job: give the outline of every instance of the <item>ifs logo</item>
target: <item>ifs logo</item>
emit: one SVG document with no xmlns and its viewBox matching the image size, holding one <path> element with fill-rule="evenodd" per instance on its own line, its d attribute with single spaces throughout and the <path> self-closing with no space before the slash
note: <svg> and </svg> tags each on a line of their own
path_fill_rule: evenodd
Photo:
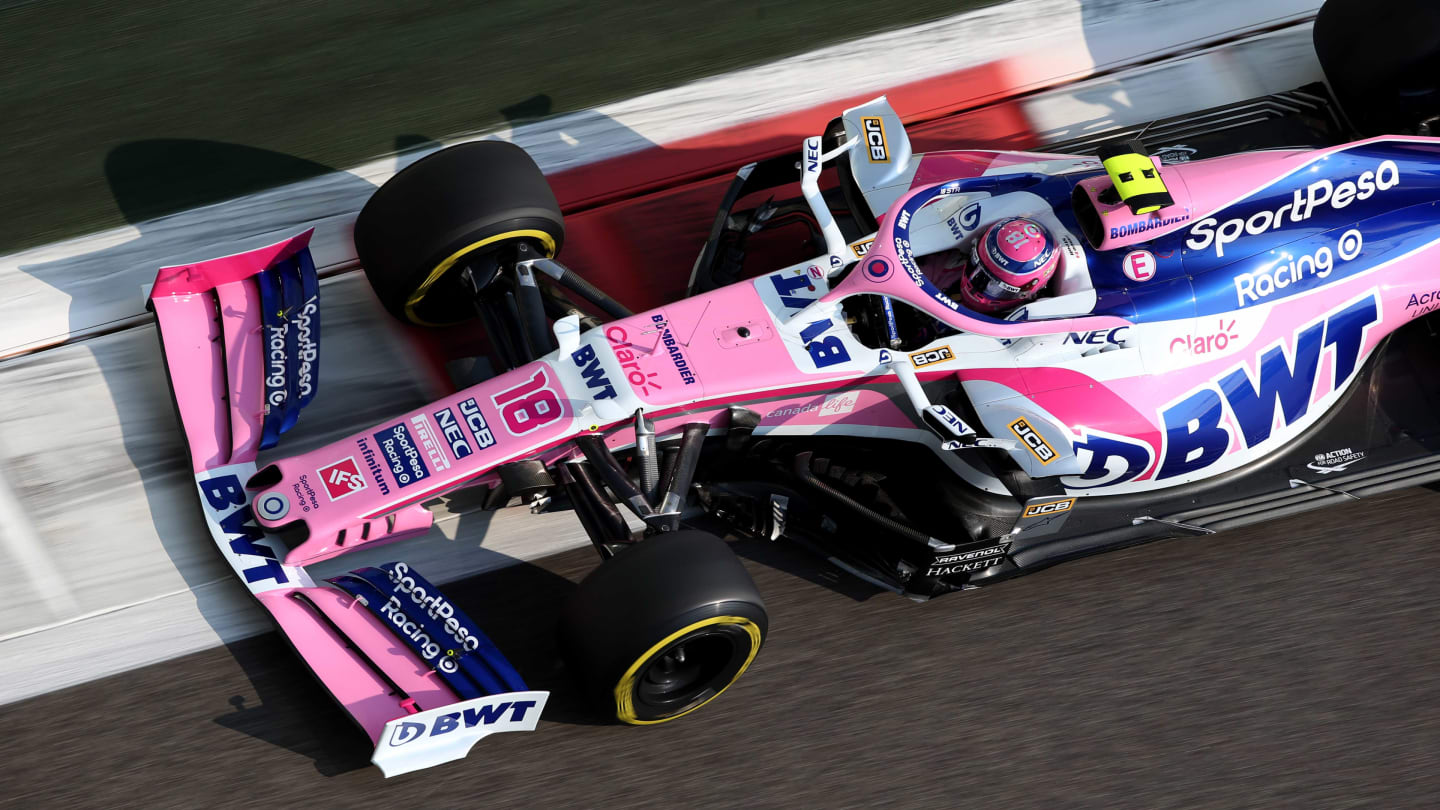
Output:
<svg viewBox="0 0 1440 810">
<path fill-rule="evenodd" d="M 333 502 L 365 489 L 367 485 L 353 456 L 322 467 L 317 472 L 323 483 L 328 497 Z"/>
</svg>

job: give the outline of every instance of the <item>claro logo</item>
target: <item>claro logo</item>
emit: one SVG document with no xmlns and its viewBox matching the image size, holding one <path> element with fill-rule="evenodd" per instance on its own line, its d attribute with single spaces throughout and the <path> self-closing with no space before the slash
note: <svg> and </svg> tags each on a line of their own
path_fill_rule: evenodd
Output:
<svg viewBox="0 0 1440 810">
<path fill-rule="evenodd" d="M 1328 179 L 1319 179 L 1302 189 L 1294 189 L 1292 201 L 1274 210 L 1263 210 L 1245 218 L 1231 218 L 1222 223 L 1212 216 L 1202 219 L 1192 227 L 1186 245 L 1193 250 L 1206 250 L 1213 246 L 1218 257 L 1225 256 L 1225 246 L 1236 241 L 1243 235 L 1258 235 L 1309 219 L 1324 205 L 1340 211 L 1355 202 L 1367 200 L 1376 193 L 1398 186 L 1402 177 L 1395 161 L 1385 160 L 1373 171 L 1366 171 L 1353 181 L 1347 180 L 1336 184 Z"/>
<path fill-rule="evenodd" d="M 1199 356 L 1228 350 L 1233 345 L 1237 345 L 1240 339 L 1236 329 L 1236 320 L 1220 318 L 1213 329 L 1207 333 L 1183 336 L 1172 339 L 1169 345 L 1170 354 L 1178 353 Z"/>
</svg>

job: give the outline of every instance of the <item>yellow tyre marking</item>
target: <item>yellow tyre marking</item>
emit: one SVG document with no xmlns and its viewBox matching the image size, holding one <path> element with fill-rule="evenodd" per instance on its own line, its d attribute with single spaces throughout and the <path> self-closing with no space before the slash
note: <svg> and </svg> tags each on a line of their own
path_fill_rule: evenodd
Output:
<svg viewBox="0 0 1440 810">
<path fill-rule="evenodd" d="M 664 723 L 682 717 L 700 708 L 719 696 L 744 673 L 758 652 L 761 645 L 761 630 L 752 620 L 743 617 L 729 616 L 720 616 L 699 621 L 671 634 L 648 650 L 630 666 L 620 680 L 614 691 L 616 702 L 618 719 L 626 723 L 640 725 Z M 677 639 L 702 628 L 714 625 L 740 625 L 750 637 L 751 645 L 745 662 L 732 678 L 713 695 L 699 704 L 673 716 L 654 720 L 638 720 L 632 699 L 632 695 L 639 672 L 646 662 Z"/>
<path fill-rule="evenodd" d="M 527 229 L 507 232 L 480 240 L 465 247 L 449 256 L 433 269 L 426 279 L 408 298 L 405 305 L 405 312 L 408 319 L 415 323 L 430 326 L 444 325 L 428 322 L 418 317 L 415 310 L 431 287 L 464 256 L 490 244 L 508 239 L 529 237 L 538 239 L 542 243 L 546 257 L 554 257 L 556 249 L 555 241 L 550 235 L 540 230 Z"/>
</svg>

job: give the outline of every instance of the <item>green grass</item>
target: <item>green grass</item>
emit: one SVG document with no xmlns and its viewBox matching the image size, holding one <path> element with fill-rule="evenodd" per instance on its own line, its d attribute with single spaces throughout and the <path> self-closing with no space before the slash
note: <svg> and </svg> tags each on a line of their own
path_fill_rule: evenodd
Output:
<svg viewBox="0 0 1440 810">
<path fill-rule="evenodd" d="M 942 17 L 996 0 L 917 0 L 901 7 L 858 0 L 767 2 L 760 0 L 649 0 L 585 3 L 556 0 L 491 0 L 477 3 L 380 0 L 221 0 L 106 2 L 79 0 L 0 0 L 0 174 L 0 253 L 164 214 L 360 162 L 421 141 L 507 122 L 584 108 L 885 29 Z"/>
</svg>

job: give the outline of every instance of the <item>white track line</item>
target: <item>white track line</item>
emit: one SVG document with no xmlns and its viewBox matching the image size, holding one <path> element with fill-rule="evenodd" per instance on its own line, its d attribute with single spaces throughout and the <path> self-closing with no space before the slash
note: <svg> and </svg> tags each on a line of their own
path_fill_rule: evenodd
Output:
<svg viewBox="0 0 1440 810">
<path fill-rule="evenodd" d="M 1321 0 L 1147 0 L 1016 0 L 929 23 L 869 36 L 764 65 L 525 126 L 457 138 L 501 137 L 525 146 L 548 173 L 800 109 L 978 65 L 1004 61 L 1007 84 L 1016 92 L 1027 91 L 1197 48 L 1207 43 L 1313 16 Z M 133 291 L 152 279 L 156 268 L 256 247 L 315 225 L 314 253 L 321 269 L 353 264 L 350 228 L 355 214 L 376 185 L 419 154 L 408 154 L 270 191 L 0 258 L 0 357 L 134 324 L 144 311 Z"/>
<path fill-rule="evenodd" d="M 48 579 L 11 582 L 11 597 L 0 618 L 0 704 L 237 640 L 271 628 L 265 615 L 230 575 L 205 534 L 183 457 L 151 326 L 0 364 L 0 441 L 0 469 L 23 470 L 26 514 L 80 605 L 63 617 L 39 616 L 31 606 L 46 593 Z M 1025 101 L 1027 113 L 1056 137 L 1136 123 L 1178 97 L 1219 104 L 1298 86 L 1319 77 L 1317 64 L 1292 56 L 1302 50 L 1309 30 L 1300 27 L 1033 96 Z M 300 453 L 386 415 L 422 404 L 429 395 L 426 381 L 413 378 L 413 363 L 398 344 L 375 332 L 377 313 L 360 277 L 345 275 L 325 283 L 323 390 L 283 449 Z M 588 542 L 571 515 L 532 516 L 521 510 L 506 510 L 494 515 L 443 516 L 437 532 L 396 549 L 380 549 L 328 562 L 332 573 L 401 556 L 442 583 L 489 567 L 584 546 Z"/>
</svg>

